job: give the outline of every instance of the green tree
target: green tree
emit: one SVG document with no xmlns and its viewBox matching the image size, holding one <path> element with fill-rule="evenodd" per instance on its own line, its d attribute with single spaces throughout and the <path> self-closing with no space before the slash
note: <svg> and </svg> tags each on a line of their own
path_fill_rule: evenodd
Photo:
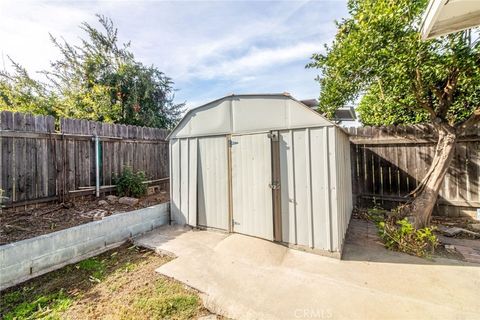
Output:
<svg viewBox="0 0 480 320">
<path fill-rule="evenodd" d="M 0 71 L 0 110 L 4 110 L 20 112 L 25 112 L 44 115 L 56 115 L 55 105 L 56 107 L 57 98 L 53 93 L 49 92 L 44 84 L 30 77 L 27 71 L 17 63 L 10 59 L 11 64 L 14 70 L 11 74 L 5 71 Z"/>
<path fill-rule="evenodd" d="M 184 109 L 184 104 L 174 104 L 173 81 L 153 66 L 146 66 L 135 60 L 134 55 L 129 51 L 130 43 L 118 45 L 118 31 L 111 20 L 98 14 L 98 20 L 102 27 L 101 31 L 87 23 L 81 24 L 81 29 L 87 36 L 81 39 L 79 45 L 73 45 L 64 40 L 59 40 L 51 35 L 51 40 L 61 53 L 61 58 L 51 63 L 51 69 L 43 72 L 48 82 L 44 83 L 32 79 L 20 65 L 14 64 L 14 72 L 0 74 L 0 107 L 10 110 L 49 114 L 59 117 L 69 117 L 108 122 L 145 126 L 169 128 L 175 125 Z"/>
<path fill-rule="evenodd" d="M 421 41 L 419 32 L 422 14 L 426 6 L 426 0 L 349 0 L 348 5 L 350 16 L 337 24 L 338 30 L 332 45 L 325 47 L 325 53 L 314 54 L 309 66 L 321 69 L 319 110 L 331 116 L 337 108 L 360 97 L 360 117 L 365 123 L 376 124 L 411 123 L 426 121 L 431 122 L 438 132 L 438 142 L 431 166 L 426 175 L 412 194 L 414 199 L 404 210 L 405 214 L 410 216 L 417 228 L 428 224 L 445 175 L 451 162 L 458 137 L 480 120 L 480 44 L 477 29 L 459 32 L 433 40 Z"/>
</svg>

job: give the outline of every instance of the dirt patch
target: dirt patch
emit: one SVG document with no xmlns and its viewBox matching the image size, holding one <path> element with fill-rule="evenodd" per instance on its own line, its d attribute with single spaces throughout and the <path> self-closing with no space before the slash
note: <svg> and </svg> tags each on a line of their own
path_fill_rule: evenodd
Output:
<svg viewBox="0 0 480 320">
<path fill-rule="evenodd" d="M 96 219 L 87 213 L 98 209 L 103 210 L 104 216 L 107 216 L 138 209 L 169 201 L 169 194 L 166 190 L 161 192 L 147 196 L 141 198 L 139 202 L 134 207 L 119 203 L 99 205 L 99 200 L 105 200 L 104 198 L 94 199 L 77 199 L 73 202 L 65 204 L 51 204 L 37 208 L 20 211 L 17 209 L 4 209 L 0 211 L 0 245 L 22 240 L 57 231 L 90 222 Z"/>
<path fill-rule="evenodd" d="M 171 260 L 165 256 L 160 256 L 149 250 L 133 246 L 128 244 L 100 255 L 63 268 L 27 282 L 19 286 L 1 292 L 0 307 L 0 318 L 7 319 L 36 319 L 40 318 L 57 319 L 61 318 L 74 319 L 187 319 L 196 318 L 210 314 L 203 306 L 197 292 L 178 282 L 162 276 L 155 272 L 156 268 Z"/>
</svg>

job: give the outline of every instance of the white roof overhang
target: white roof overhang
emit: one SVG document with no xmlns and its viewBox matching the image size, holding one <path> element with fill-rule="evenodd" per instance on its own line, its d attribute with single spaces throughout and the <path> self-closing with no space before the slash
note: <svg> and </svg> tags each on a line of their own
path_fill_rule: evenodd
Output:
<svg viewBox="0 0 480 320">
<path fill-rule="evenodd" d="M 430 0 L 429 4 L 423 18 L 421 30 L 422 40 L 430 39 L 451 33 L 475 27 L 480 25 L 480 0 Z"/>
</svg>

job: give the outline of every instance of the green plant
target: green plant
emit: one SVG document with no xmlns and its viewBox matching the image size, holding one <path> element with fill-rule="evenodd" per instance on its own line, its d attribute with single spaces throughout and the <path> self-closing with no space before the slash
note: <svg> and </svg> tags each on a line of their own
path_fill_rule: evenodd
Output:
<svg viewBox="0 0 480 320">
<path fill-rule="evenodd" d="M 137 197 L 141 196 L 145 194 L 147 190 L 147 188 L 144 182 L 146 181 L 146 174 L 142 171 L 135 172 L 129 167 L 125 167 L 120 175 L 114 179 L 116 186 L 117 192 L 119 196 L 130 196 Z"/>
<path fill-rule="evenodd" d="M 89 275 L 89 280 L 92 282 L 98 282 L 102 280 L 103 279 L 106 272 L 107 265 L 105 260 L 99 260 L 98 258 L 94 257 L 82 261 L 77 264 L 76 267 L 77 269 L 85 271 L 86 271 L 92 274 Z"/>
<path fill-rule="evenodd" d="M 36 296 L 29 301 L 24 301 L 18 300 L 18 304 L 16 304 L 12 311 L 4 315 L 4 319 L 59 319 L 61 313 L 67 309 L 72 304 L 72 299 L 62 290 L 59 291 L 51 294 L 42 294 Z M 15 292 L 10 294 L 10 298 L 14 299 L 13 295 L 19 295 Z"/>
<path fill-rule="evenodd" d="M 410 254 L 421 257 L 427 257 L 431 254 L 433 254 L 438 242 L 437 238 L 433 232 L 433 228 L 428 227 L 417 229 L 411 224 L 407 218 L 405 218 L 398 220 L 392 217 L 383 221 L 378 221 L 377 224 L 379 232 L 379 235 L 388 249 L 401 251 Z"/>
</svg>

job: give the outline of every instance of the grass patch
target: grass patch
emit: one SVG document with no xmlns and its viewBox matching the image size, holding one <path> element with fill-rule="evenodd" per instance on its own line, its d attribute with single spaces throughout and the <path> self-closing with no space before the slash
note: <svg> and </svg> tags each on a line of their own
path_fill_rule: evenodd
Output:
<svg viewBox="0 0 480 320">
<path fill-rule="evenodd" d="M 106 260 L 100 260 L 96 257 L 94 257 L 82 261 L 78 263 L 78 264 L 74 266 L 79 270 L 86 271 L 84 272 L 90 273 L 89 278 L 90 282 L 101 282 L 101 281 L 104 277 L 107 269 Z"/>
<path fill-rule="evenodd" d="M 140 295 L 134 300 L 133 307 L 134 308 L 149 315 L 149 318 L 154 318 L 163 319 L 176 317 L 186 319 L 194 317 L 200 303 L 198 296 L 192 293 L 186 292 L 181 284 L 165 279 L 157 279 L 153 288 L 153 290 L 147 290 Z"/>
<path fill-rule="evenodd" d="M 104 318 L 113 319 L 188 319 L 198 317 L 209 313 L 203 307 L 197 293 L 180 283 L 157 274 L 154 270 L 171 259 L 158 255 L 150 251 L 129 245 L 125 245 L 119 248 L 85 260 L 31 280 L 19 286 L 1 292 L 0 303 L 0 319 L 100 319 Z"/>
<path fill-rule="evenodd" d="M 63 312 L 68 309 L 72 302 L 72 298 L 67 295 L 61 290 L 51 294 L 33 296 L 35 297 L 22 301 L 22 295 L 15 293 L 7 294 L 5 298 L 9 304 L 13 306 L 11 311 L 2 316 L 4 320 L 22 319 L 58 319 Z"/>
</svg>

